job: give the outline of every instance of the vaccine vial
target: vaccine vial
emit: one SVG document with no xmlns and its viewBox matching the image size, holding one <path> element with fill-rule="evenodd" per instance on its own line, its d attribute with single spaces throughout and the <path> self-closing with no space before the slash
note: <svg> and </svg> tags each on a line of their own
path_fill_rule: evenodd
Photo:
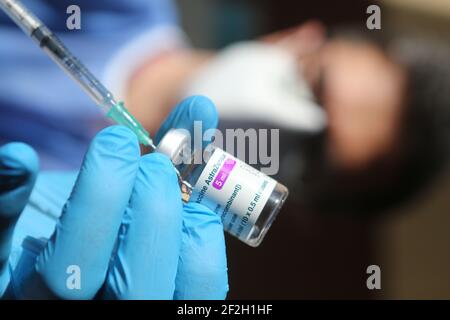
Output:
<svg viewBox="0 0 450 320">
<path fill-rule="evenodd" d="M 171 129 L 162 139 L 158 145 L 156 151 L 167 155 L 172 161 L 179 172 L 181 179 L 185 181 L 192 186 L 192 191 L 189 201 L 205 205 L 220 216 L 225 230 L 232 235 L 249 245 L 255 247 L 261 243 L 280 210 L 288 195 L 288 189 L 280 183 L 217 147 L 210 145 L 202 153 L 201 161 L 196 160 L 195 152 L 191 152 L 191 142 L 189 133 L 185 130 Z"/>
</svg>

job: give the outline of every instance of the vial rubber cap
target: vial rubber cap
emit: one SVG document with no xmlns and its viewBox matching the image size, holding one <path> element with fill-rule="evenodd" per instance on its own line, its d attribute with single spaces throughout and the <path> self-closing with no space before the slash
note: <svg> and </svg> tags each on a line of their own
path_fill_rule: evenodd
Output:
<svg viewBox="0 0 450 320">
<path fill-rule="evenodd" d="M 161 153 L 169 157 L 174 164 L 181 164 L 183 159 L 184 154 L 183 151 L 185 151 L 190 144 L 190 135 L 187 134 L 185 130 L 176 129 L 172 129 L 167 132 L 158 145 L 155 151 Z"/>
</svg>

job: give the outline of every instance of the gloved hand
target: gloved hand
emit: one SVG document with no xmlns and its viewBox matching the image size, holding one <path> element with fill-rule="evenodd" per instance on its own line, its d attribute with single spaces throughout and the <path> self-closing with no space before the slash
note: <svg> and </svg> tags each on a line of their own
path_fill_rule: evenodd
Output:
<svg viewBox="0 0 450 320">
<path fill-rule="evenodd" d="M 53 234 L 46 244 L 35 255 L 24 250 L 14 269 L 4 269 L 3 283 L 9 283 L 5 297 L 28 298 L 52 298 L 85 299 L 98 298 L 121 299 L 223 299 L 228 289 L 224 236 L 220 219 L 215 213 L 200 205 L 192 203 L 183 205 L 175 171 L 168 158 L 160 154 L 140 155 L 137 139 L 131 131 L 124 127 L 114 126 L 104 130 L 95 137 L 87 153 L 69 199 L 63 209 Z M 172 127 L 193 129 L 193 120 L 203 121 L 204 130 L 217 126 L 217 114 L 211 102 L 203 97 L 193 97 L 182 102 L 167 119 L 156 136 L 156 142 Z M 9 223 L 8 231 L 1 239 L 8 246 L 13 223 Z M 14 212 L 16 217 L 22 208 L 18 207 Z M 23 195 L 23 204 L 28 196 Z M 33 180 L 31 173 L 28 182 Z"/>
<path fill-rule="evenodd" d="M 12 238 L 15 225 L 20 215 L 26 204 L 33 187 L 38 169 L 38 159 L 36 154 L 31 148 L 24 144 L 20 143 L 10 143 L 0 148 L 0 296 L 2 295 L 10 281 L 11 270 L 9 268 L 9 259 L 12 243 Z"/>
</svg>

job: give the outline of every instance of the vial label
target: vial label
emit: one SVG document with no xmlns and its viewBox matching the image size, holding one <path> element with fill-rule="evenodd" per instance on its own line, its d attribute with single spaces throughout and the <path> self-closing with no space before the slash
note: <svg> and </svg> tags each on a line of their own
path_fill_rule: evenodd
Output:
<svg viewBox="0 0 450 320">
<path fill-rule="evenodd" d="M 276 181 L 222 150 L 217 148 L 214 152 L 209 160 L 195 185 L 191 198 L 192 201 L 202 204 L 208 207 L 221 217 L 225 230 L 245 242 L 248 238 L 257 219 L 274 189 Z"/>
</svg>

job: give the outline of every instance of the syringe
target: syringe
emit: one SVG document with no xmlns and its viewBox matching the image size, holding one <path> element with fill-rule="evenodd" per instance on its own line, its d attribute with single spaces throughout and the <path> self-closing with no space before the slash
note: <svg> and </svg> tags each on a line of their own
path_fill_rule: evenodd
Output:
<svg viewBox="0 0 450 320">
<path fill-rule="evenodd" d="M 84 89 L 87 93 L 106 113 L 106 115 L 114 121 L 129 128 L 137 135 L 138 139 L 143 145 L 148 146 L 155 150 L 156 147 L 148 132 L 144 128 L 126 108 L 122 102 L 117 102 L 110 91 L 104 87 L 102 83 L 85 67 L 45 25 L 18 0 L 0 0 L 0 8 L 31 38 L 38 44 L 40 48 L 70 76 L 77 83 Z M 175 167 L 178 175 L 184 202 L 188 200 L 192 191 L 192 186 L 187 182 L 182 180 L 178 171 Z"/>
<path fill-rule="evenodd" d="M 107 116 L 116 122 L 126 126 L 132 130 L 137 136 L 141 143 L 154 149 L 156 148 L 149 134 L 125 107 L 122 103 L 116 101 L 110 91 L 105 88 L 96 78 L 65 46 L 45 25 L 18 0 L 0 0 L 0 7 L 28 36 L 32 38 L 47 55 L 55 62 L 73 79 L 78 83 L 97 104 L 106 112 Z"/>
</svg>

